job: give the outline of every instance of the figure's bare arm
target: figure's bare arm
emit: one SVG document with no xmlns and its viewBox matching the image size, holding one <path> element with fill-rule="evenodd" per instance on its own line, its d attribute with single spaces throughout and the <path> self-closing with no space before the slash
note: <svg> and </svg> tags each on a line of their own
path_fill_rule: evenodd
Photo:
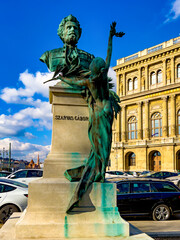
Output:
<svg viewBox="0 0 180 240">
<path fill-rule="evenodd" d="M 108 68 L 110 67 L 110 63 L 112 54 L 112 42 L 113 36 L 121 37 L 126 33 L 120 32 L 116 32 L 115 26 L 116 28 L 116 22 L 112 22 L 112 24 L 110 26 L 110 31 L 108 43 L 108 47 L 106 61 L 106 67 Z"/>
<path fill-rule="evenodd" d="M 65 82 L 71 85 L 82 86 L 83 86 L 87 87 L 89 82 L 89 80 L 87 79 L 80 79 L 76 77 L 69 78 L 61 76 L 57 77 L 64 82 Z"/>
</svg>

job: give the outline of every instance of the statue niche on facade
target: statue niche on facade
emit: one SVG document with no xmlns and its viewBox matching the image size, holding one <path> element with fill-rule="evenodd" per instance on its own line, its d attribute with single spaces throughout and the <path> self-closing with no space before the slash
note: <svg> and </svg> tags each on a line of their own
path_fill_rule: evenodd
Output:
<svg viewBox="0 0 180 240">
<path fill-rule="evenodd" d="M 112 86 L 111 79 L 109 79 L 107 75 L 110 64 L 112 52 L 112 42 L 113 36 L 121 37 L 125 34 L 123 32 L 117 33 L 115 29 L 117 23 L 113 22 L 110 29 L 107 56 L 106 61 L 99 57 L 95 58 L 91 55 L 84 52 L 88 57 L 84 63 L 84 55 L 82 55 L 82 59 L 78 56 L 78 52 L 76 50 L 76 57 L 78 58 L 76 67 L 69 65 L 69 60 L 67 61 L 68 54 L 64 54 L 62 58 L 62 63 L 58 58 L 58 63 L 54 69 L 55 73 L 52 80 L 61 80 L 73 87 L 77 87 L 82 90 L 85 89 L 87 94 L 87 100 L 89 111 L 89 119 L 88 134 L 91 145 L 91 149 L 86 164 L 73 169 L 69 169 L 64 173 L 65 177 L 71 181 L 79 181 L 68 206 L 67 211 L 68 212 L 76 205 L 93 182 L 105 182 L 105 174 L 109 159 L 111 149 L 112 137 L 112 125 L 115 112 L 115 118 L 120 110 L 119 104 L 120 100 L 116 93 L 110 90 Z M 52 58 L 51 51 L 44 53 L 43 55 L 43 59 L 45 55 L 47 59 L 43 61 L 47 63 L 50 60 L 52 66 Z M 68 21 L 65 25 L 64 31 L 66 31 L 66 24 L 71 25 Z M 71 15 L 70 15 L 72 20 L 76 19 Z M 64 32 L 62 36 L 66 35 Z M 73 34 L 75 39 L 75 34 Z M 69 49 L 69 47 L 65 46 Z"/>
</svg>

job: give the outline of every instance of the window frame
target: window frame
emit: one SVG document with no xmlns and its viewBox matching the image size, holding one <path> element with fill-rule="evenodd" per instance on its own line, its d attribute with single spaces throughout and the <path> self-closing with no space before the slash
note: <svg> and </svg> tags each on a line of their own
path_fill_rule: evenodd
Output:
<svg viewBox="0 0 180 240">
<path fill-rule="evenodd" d="M 160 112 L 156 112 L 152 114 L 151 119 L 151 136 L 152 138 L 157 137 L 162 137 L 162 116 Z M 158 122 L 158 127 L 156 127 L 156 125 Z M 157 134 L 158 132 L 158 136 Z"/>
<path fill-rule="evenodd" d="M 136 166 L 136 154 L 133 152 L 129 154 L 128 159 L 128 166 Z M 131 156 L 134 155 L 133 157 Z"/>
<path fill-rule="evenodd" d="M 162 70 L 161 69 L 157 71 L 157 81 L 158 85 L 160 83 L 162 83 Z M 161 81 L 159 81 L 159 74 L 161 74 L 161 78 L 160 76 Z"/>
<path fill-rule="evenodd" d="M 128 120 L 128 140 L 132 140 L 137 139 L 137 118 L 135 116 L 131 116 Z M 134 133 L 134 138 L 133 136 Z"/>
<path fill-rule="evenodd" d="M 132 79 L 128 79 L 128 91 L 132 91 L 133 89 L 133 80 Z M 129 87 L 131 86 L 131 88 Z M 130 84 L 131 82 L 131 85 Z"/>
<path fill-rule="evenodd" d="M 151 85 L 155 85 L 156 83 L 156 74 L 153 70 L 153 72 L 151 72 L 151 79 L 150 77 L 151 81 Z M 154 79 L 153 78 L 154 75 Z M 154 84 L 153 82 L 154 81 Z"/>
</svg>

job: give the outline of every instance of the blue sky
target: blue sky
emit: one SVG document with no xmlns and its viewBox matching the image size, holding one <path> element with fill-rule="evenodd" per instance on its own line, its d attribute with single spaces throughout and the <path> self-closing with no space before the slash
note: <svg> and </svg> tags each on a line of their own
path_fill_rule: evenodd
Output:
<svg viewBox="0 0 180 240">
<path fill-rule="evenodd" d="M 128 0 L 124 1 L 120 0 L 110 1 L 105 0 L 77 1 L 71 0 L 67 1 L 59 0 L 5 0 L 7 1 L 0 0 L 0 20 L 1 28 L 0 49 L 1 53 L 0 64 L 0 74 L 1 78 L 0 85 L 0 151 L 4 146 L 7 150 L 10 141 L 12 144 L 12 157 L 19 159 L 29 160 L 32 158 L 36 160 L 38 152 L 42 162 L 50 150 L 52 121 L 51 107 L 48 101 L 48 87 L 54 83 L 43 85 L 43 82 L 51 77 L 52 73 L 49 73 L 46 65 L 39 61 L 40 57 L 45 51 L 64 46 L 63 45 L 57 34 L 57 29 L 62 19 L 70 14 L 76 16 L 80 23 L 82 28 L 82 34 L 77 47 L 100 57 L 106 59 L 106 54 L 109 30 L 109 27 L 112 21 L 117 21 L 117 31 L 123 31 L 127 34 L 122 38 L 113 38 L 113 50 L 111 66 L 115 66 L 117 59 L 130 55 L 144 49 L 176 37 L 180 36 L 180 0 L 153 0 L 149 1 L 139 0 Z M 111 68 L 110 74 L 115 80 L 115 74 Z"/>
</svg>

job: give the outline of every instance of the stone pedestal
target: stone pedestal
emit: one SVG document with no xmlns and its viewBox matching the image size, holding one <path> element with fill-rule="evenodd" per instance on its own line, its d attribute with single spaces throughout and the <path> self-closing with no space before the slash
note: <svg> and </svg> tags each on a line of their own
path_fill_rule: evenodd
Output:
<svg viewBox="0 0 180 240">
<path fill-rule="evenodd" d="M 86 161 L 90 150 L 90 145 L 88 137 L 88 110 L 86 102 L 81 93 L 69 87 L 56 85 L 50 88 L 50 102 L 52 105 L 53 118 L 52 141 L 51 150 L 44 164 L 44 169 L 43 178 L 29 183 L 29 191 L 28 206 L 17 223 L 15 227 L 16 240 L 37 239 L 56 239 L 56 240 L 68 238 L 104 238 L 110 236 L 129 236 L 129 224 L 122 219 L 119 214 L 116 205 L 116 188 L 115 184 L 109 183 L 95 183 L 90 187 L 88 191 L 80 202 L 78 207 L 74 209 L 70 214 L 65 213 L 74 190 L 78 182 L 69 182 L 64 176 L 65 170 L 79 166 Z"/>
</svg>

